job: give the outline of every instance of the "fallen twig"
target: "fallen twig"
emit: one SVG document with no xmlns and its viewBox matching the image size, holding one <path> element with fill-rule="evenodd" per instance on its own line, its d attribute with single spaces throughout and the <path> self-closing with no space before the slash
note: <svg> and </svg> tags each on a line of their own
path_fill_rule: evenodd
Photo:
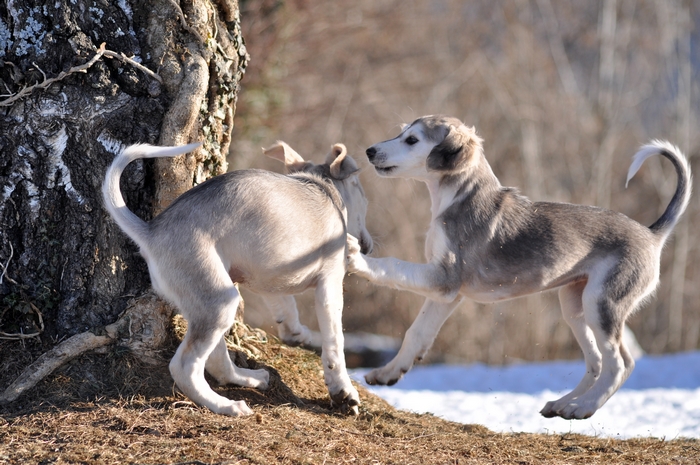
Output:
<svg viewBox="0 0 700 465">
<path fill-rule="evenodd" d="M 435 436 L 443 433 L 434 433 L 415 436 L 414 437 L 402 438 L 382 436 L 376 434 L 360 432 L 353 431 L 341 428 L 332 427 L 332 429 L 338 431 L 349 434 L 360 436 L 370 437 L 378 439 L 388 440 L 392 440 L 408 442 L 429 437 Z"/>
</svg>

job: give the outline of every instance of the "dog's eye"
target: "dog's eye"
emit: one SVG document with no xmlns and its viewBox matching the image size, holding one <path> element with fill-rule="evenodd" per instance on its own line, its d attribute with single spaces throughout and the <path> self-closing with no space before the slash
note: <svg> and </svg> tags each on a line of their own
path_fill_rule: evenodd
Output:
<svg viewBox="0 0 700 465">
<path fill-rule="evenodd" d="M 405 139 L 405 143 L 406 143 L 409 145 L 413 145 L 417 143 L 418 141 L 418 139 L 417 138 L 413 136 L 410 136 Z"/>
</svg>

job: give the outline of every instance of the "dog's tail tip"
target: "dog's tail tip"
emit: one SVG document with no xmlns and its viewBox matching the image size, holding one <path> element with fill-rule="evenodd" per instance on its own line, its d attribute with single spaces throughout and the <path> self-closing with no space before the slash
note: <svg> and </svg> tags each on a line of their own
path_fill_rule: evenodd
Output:
<svg viewBox="0 0 700 465">
<path fill-rule="evenodd" d="M 148 144 L 136 144 L 128 146 L 122 151 L 121 156 L 132 161 L 139 158 L 148 158 L 173 157 L 187 153 L 188 153 L 202 146 L 203 142 L 201 141 L 179 146 L 155 146 Z"/>
<path fill-rule="evenodd" d="M 662 215 L 650 228 L 653 232 L 666 239 L 685 210 L 689 202 L 692 188 L 692 178 L 690 166 L 688 160 L 679 148 L 667 141 L 657 140 L 652 140 L 649 144 L 642 146 L 634 157 L 628 173 L 627 182 L 634 176 L 646 159 L 654 155 L 661 155 L 671 161 L 676 171 L 678 177 L 676 191 L 671 201 Z"/>
<path fill-rule="evenodd" d="M 630 181 L 636 174 L 647 159 L 655 155 L 663 155 L 670 159 L 675 165 L 677 161 L 681 165 L 685 172 L 689 172 L 688 162 L 686 158 L 678 147 L 669 142 L 664 140 L 655 139 L 641 147 L 633 157 L 633 160 L 628 171 L 625 187 L 627 188 Z"/>
</svg>

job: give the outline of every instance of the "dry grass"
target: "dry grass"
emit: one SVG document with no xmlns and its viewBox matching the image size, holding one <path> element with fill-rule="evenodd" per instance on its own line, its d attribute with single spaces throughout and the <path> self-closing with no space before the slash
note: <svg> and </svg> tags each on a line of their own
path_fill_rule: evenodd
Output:
<svg viewBox="0 0 700 465">
<path fill-rule="evenodd" d="M 346 417 L 331 409 L 321 374 L 320 360 L 315 354 L 303 349 L 284 346 L 257 333 L 239 329 L 237 336 L 236 362 L 251 367 L 267 367 L 272 375 L 271 389 L 265 393 L 243 388 L 219 388 L 224 395 L 249 401 L 256 413 L 252 418 L 230 418 L 216 415 L 193 405 L 174 390 L 164 356 L 163 363 L 155 367 L 141 364 L 133 355 L 114 348 L 108 353 L 83 356 L 47 379 L 18 402 L 0 409 L 0 463 L 79 464 L 210 464 L 321 464 L 325 463 L 428 464 L 653 463 L 697 463 L 700 459 L 700 444 L 694 440 L 637 439 L 624 441 L 573 435 L 496 434 L 479 425 L 463 425 L 442 420 L 433 416 L 397 411 L 375 396 L 360 389 L 363 404 L 358 417 Z M 4 387 L 10 379 L 0 379 Z"/>
</svg>

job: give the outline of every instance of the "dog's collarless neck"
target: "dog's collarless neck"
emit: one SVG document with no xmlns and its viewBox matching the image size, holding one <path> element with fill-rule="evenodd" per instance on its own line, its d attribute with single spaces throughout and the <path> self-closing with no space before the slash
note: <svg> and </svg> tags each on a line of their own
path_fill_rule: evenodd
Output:
<svg viewBox="0 0 700 465">
<path fill-rule="evenodd" d="M 435 220 L 451 203 L 455 195 L 450 195 L 442 185 L 439 180 L 430 180 L 426 182 L 428 188 L 431 201 L 431 214 L 432 220 Z"/>
<path fill-rule="evenodd" d="M 326 179 L 318 175 L 306 173 L 295 173 L 289 176 L 291 177 L 305 183 L 314 185 L 328 197 L 341 214 L 345 211 L 345 205 L 341 195 L 330 179 Z"/>
</svg>

